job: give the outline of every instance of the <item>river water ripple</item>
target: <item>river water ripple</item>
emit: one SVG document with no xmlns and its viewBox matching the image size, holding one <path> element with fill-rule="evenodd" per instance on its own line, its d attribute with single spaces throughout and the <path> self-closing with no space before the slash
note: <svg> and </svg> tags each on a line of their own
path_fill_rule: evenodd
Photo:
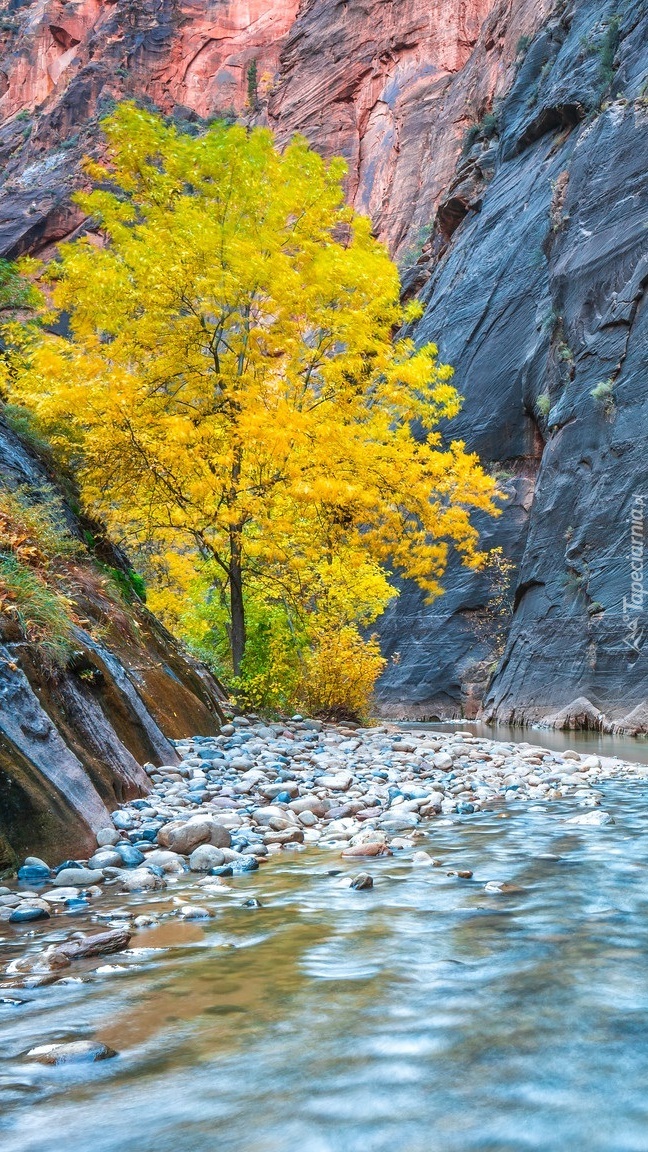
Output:
<svg viewBox="0 0 648 1152">
<path fill-rule="evenodd" d="M 647 1152 L 648 1138 L 648 782 L 600 785 L 615 824 L 589 828 L 564 825 L 575 803 L 511 804 L 506 810 L 436 821 L 418 845 L 443 861 L 444 868 L 412 866 L 412 852 L 360 862 L 376 881 L 371 892 L 336 887 L 341 875 L 358 873 L 359 864 L 313 849 L 282 852 L 256 873 L 228 881 L 231 890 L 201 901 L 216 913 L 205 925 L 170 919 L 134 937 L 130 953 L 111 957 L 85 980 L 31 989 L 0 989 L 0 997 L 24 1002 L 0 1004 L 0 1148 L 8 1152 L 274 1152 Z M 92 1036 L 117 1048 L 120 1057 L 90 1066 L 44 1067 L 24 1060 L 33 1045 Z M 31 935 L 0 924 L 1 966 L 27 946 L 97 925 L 78 915 Z M 114 909 L 171 908 L 168 891 L 148 897 L 113 897 Z M 485 891 L 487 882 L 504 880 L 516 886 L 508 896 Z M 470 881 L 446 873 L 460 867 L 474 870 Z M 262 902 L 260 909 L 243 906 L 252 895 Z"/>
</svg>

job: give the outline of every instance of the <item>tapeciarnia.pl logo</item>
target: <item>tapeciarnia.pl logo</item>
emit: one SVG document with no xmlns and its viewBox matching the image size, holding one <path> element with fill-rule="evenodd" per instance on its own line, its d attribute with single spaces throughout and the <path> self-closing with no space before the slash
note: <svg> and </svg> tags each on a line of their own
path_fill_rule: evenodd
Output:
<svg viewBox="0 0 648 1152">
<path fill-rule="evenodd" d="M 639 494 L 634 494 L 629 520 L 630 532 L 630 550 L 628 556 L 630 564 L 630 594 L 623 597 L 623 620 L 625 628 L 624 643 L 628 650 L 628 663 L 633 663 L 640 654 L 645 628 L 643 615 L 646 593 L 644 569 L 645 545 L 644 538 L 645 506 L 646 496 Z"/>
</svg>

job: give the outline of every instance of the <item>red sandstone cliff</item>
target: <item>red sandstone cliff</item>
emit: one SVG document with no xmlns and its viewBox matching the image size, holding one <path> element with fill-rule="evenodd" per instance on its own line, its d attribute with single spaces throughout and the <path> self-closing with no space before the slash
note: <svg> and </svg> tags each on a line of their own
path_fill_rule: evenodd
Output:
<svg viewBox="0 0 648 1152">
<path fill-rule="evenodd" d="M 112 100 L 129 95 L 148 99 L 168 114 L 181 109 L 205 119 L 230 110 L 275 128 L 280 140 L 299 130 L 323 153 L 342 153 L 349 163 L 349 194 L 357 208 L 370 214 L 381 236 L 398 252 L 418 248 L 450 182 L 466 127 L 480 119 L 515 76 L 516 40 L 542 22 L 549 0 L 302 0 L 144 0 L 34 0 L 14 10 L 12 0 L 0 4 L 3 49 L 0 61 L 0 157 L 5 159 L 7 184 L 0 240 L 11 255 L 25 248 L 40 249 L 70 233 L 81 221 L 65 205 L 79 151 L 92 145 L 96 119 Z M 255 60 L 257 81 L 251 105 L 247 71 Z M 72 138 L 71 155 L 56 151 Z M 47 152 L 46 169 L 33 161 Z"/>
</svg>

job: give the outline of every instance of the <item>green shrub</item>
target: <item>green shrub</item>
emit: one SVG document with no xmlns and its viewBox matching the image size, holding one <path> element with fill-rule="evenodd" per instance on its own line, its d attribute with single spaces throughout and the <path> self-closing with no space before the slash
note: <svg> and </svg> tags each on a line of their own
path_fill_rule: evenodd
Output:
<svg viewBox="0 0 648 1152">
<path fill-rule="evenodd" d="M 543 417 L 547 417 L 551 408 L 551 402 L 549 392 L 544 392 L 536 399 L 536 409 Z"/>
<path fill-rule="evenodd" d="M 601 381 L 591 390 L 590 394 L 596 403 L 600 405 L 607 411 L 611 410 L 614 404 L 614 381 L 611 377 L 603 381 Z"/>
<path fill-rule="evenodd" d="M 248 106 L 254 111 L 258 108 L 258 70 L 257 61 L 255 57 L 248 66 L 246 77 L 247 81 L 247 98 Z"/>
<path fill-rule="evenodd" d="M 491 112 L 484 115 L 482 119 L 469 127 L 464 136 L 462 147 L 462 154 L 467 154 L 478 139 L 482 139 L 489 141 L 497 134 L 499 127 L 499 119 L 497 113 Z"/>
<path fill-rule="evenodd" d="M 600 70 L 602 81 L 607 85 L 612 83 L 615 73 L 614 61 L 620 42 L 620 28 L 621 22 L 619 16 L 614 16 L 610 20 L 602 40 L 597 49 L 600 60 Z"/>
<path fill-rule="evenodd" d="M 517 57 L 525 55 L 532 40 L 531 35 L 524 35 L 519 38 L 516 47 L 516 55 Z"/>
<path fill-rule="evenodd" d="M 143 577 L 132 568 L 125 570 L 107 565 L 99 564 L 117 587 L 123 600 L 130 604 L 135 596 L 146 602 L 146 583 Z M 86 538 L 92 535 L 88 533 Z"/>
</svg>

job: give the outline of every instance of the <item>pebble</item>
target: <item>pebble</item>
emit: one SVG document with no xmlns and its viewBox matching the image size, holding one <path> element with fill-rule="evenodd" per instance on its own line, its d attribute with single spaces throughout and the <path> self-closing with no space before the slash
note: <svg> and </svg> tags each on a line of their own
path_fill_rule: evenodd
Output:
<svg viewBox="0 0 648 1152">
<path fill-rule="evenodd" d="M 27 1052 L 26 1059 L 50 1065 L 56 1065 L 83 1062 L 94 1062 L 115 1057 L 118 1053 L 109 1046 L 99 1042 L 83 1040 L 60 1044 L 53 1044 L 38 1046 Z"/>
<path fill-rule="evenodd" d="M 35 905 L 27 903 L 23 903 L 12 911 L 9 917 L 10 923 L 19 923 L 50 919 L 50 913 L 46 908 L 41 905 Z"/>
<path fill-rule="evenodd" d="M 104 828 L 99 831 L 96 836 L 98 847 L 114 846 L 119 841 L 120 836 L 115 828 Z"/>
<path fill-rule="evenodd" d="M 374 884 L 373 878 L 369 873 L 364 872 L 358 874 L 352 881 L 350 887 L 356 890 L 365 890 L 373 888 Z"/>
<path fill-rule="evenodd" d="M 610 813 L 600 810 L 594 810 L 582 814 L 578 814 L 566 820 L 567 824 L 583 826 L 601 826 L 616 823 Z"/>
<path fill-rule="evenodd" d="M 149 869 L 145 868 L 137 868 L 129 872 L 123 871 L 120 876 L 121 884 L 121 891 L 126 892 L 149 891 L 166 888 L 166 881 Z"/>
<path fill-rule="evenodd" d="M 103 871 L 99 869 L 92 869 L 79 866 L 70 866 L 62 869 L 53 880 L 53 884 L 57 887 L 85 887 L 99 883 L 104 879 Z"/>
<path fill-rule="evenodd" d="M 88 899 L 113 892 L 153 893 L 175 885 L 204 884 L 204 895 L 219 898 L 228 890 L 218 878 L 247 874 L 276 853 L 297 852 L 310 845 L 348 860 L 378 859 L 402 852 L 417 869 L 449 867 L 419 844 L 433 833 L 435 822 L 449 826 L 453 820 L 477 821 L 484 807 L 500 806 L 499 818 L 508 819 L 507 805 L 533 804 L 548 810 L 554 800 L 573 800 L 579 809 L 564 822 L 575 827 L 601 827 L 613 822 L 613 816 L 600 807 L 602 794 L 596 787 L 610 777 L 640 779 L 648 774 L 646 767 L 568 751 L 561 753 L 528 744 L 489 740 L 463 732 L 400 731 L 388 722 L 365 728 L 300 719 L 271 723 L 237 715 L 218 735 L 177 741 L 178 765 L 145 766 L 152 787 L 147 797 L 128 802 L 111 814 L 111 825 L 100 829 L 90 861 L 65 860 L 52 872 L 46 861 L 29 856 L 22 865 L 19 881 L 30 888 L 0 887 L 0 920 L 17 925 L 86 907 Z M 69 960 L 59 945 L 18 961 L 16 969 L 46 980 Z M 139 914 L 116 910 L 94 914 L 113 925 L 133 921 L 139 930 L 160 922 L 169 912 Z M 187 893 L 175 898 L 182 919 L 208 919 L 210 908 L 188 902 Z M 368 888 L 373 877 L 365 872 L 356 877 L 342 876 L 337 886 Z M 493 880 L 484 886 L 489 895 L 520 891 L 511 882 Z M 447 871 L 449 876 L 471 880 L 473 872 L 467 867 Z M 259 907 L 256 896 L 244 906 Z"/>
<path fill-rule="evenodd" d="M 180 909 L 179 914 L 181 918 L 186 920 L 201 919 L 209 919 L 211 914 L 210 914 L 209 910 L 201 906 L 189 905 L 183 905 Z"/>
<path fill-rule="evenodd" d="M 189 859 L 189 867 L 192 872 L 209 872 L 212 868 L 217 868 L 224 864 L 225 858 L 223 851 L 209 844 L 204 844 L 196 848 L 192 853 Z"/>
</svg>

